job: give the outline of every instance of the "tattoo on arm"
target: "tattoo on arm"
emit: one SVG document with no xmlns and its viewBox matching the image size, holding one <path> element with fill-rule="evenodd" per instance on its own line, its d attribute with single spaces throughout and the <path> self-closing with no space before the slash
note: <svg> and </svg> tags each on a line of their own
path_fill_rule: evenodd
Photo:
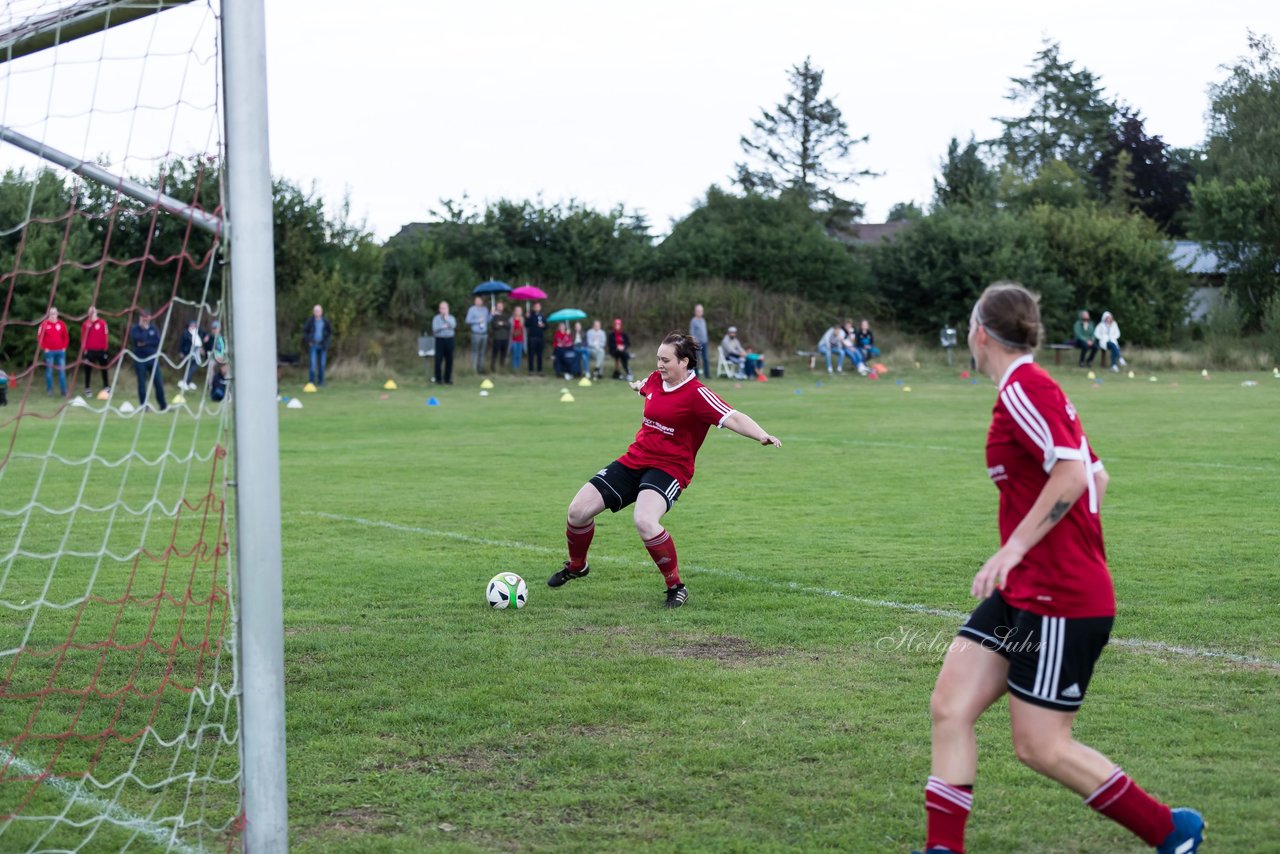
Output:
<svg viewBox="0 0 1280 854">
<path fill-rule="evenodd" d="M 1057 523 L 1070 509 L 1071 503 L 1060 499 L 1055 504 L 1041 524 L 1047 524 L 1052 525 Z"/>
</svg>

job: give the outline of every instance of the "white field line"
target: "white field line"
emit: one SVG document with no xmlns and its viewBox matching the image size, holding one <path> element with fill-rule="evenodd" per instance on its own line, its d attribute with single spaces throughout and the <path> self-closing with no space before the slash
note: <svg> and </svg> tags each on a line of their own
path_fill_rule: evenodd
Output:
<svg viewBox="0 0 1280 854">
<path fill-rule="evenodd" d="M 190 845 L 178 839 L 173 828 L 140 816 L 113 802 L 85 790 L 84 786 L 61 777 L 51 775 L 44 778 L 41 786 L 52 788 L 66 796 L 68 800 L 89 806 L 118 826 L 139 832 L 167 850 L 181 852 L 185 854 L 204 854 L 205 848 Z M 38 776 L 44 773 L 42 769 L 0 747 L 0 765 L 7 764 L 24 776 Z"/>
<path fill-rule="evenodd" d="M 840 591 L 749 575 L 736 570 L 690 565 L 681 567 L 692 573 L 731 578 L 753 584 L 774 587 L 811 595 L 826 596 L 863 605 L 911 612 L 957 620 L 967 618 L 969 613 L 931 607 L 921 604 L 860 597 Z M 521 542 L 492 539 L 465 534 L 317 511 L 294 511 L 285 515 L 310 516 L 366 527 L 374 527 L 473 544 L 518 550 L 562 557 L 565 550 Z M 1112 638 L 1110 643 L 1120 647 L 1158 653 L 1262 667 L 1280 671 L 1280 661 L 1211 649 L 1170 644 L 1164 642 L 1139 639 Z M 597 556 L 592 561 L 631 565 L 637 561 L 611 556 Z"/>
<path fill-rule="evenodd" d="M 1127 465 L 1143 462 L 1157 463 L 1161 468 L 1174 468 L 1179 467 L 1217 469 L 1273 473 L 1278 470 L 1278 466 L 1250 465 L 1226 463 L 1189 461 L 1164 458 L 1157 460 L 1149 460 L 1108 455 L 1103 458 L 1103 463 L 1110 462 L 1123 463 Z M 849 439 L 830 440 L 822 439 L 823 444 L 835 444 L 874 448 L 887 448 L 914 451 L 927 451 L 943 453 L 968 455 L 979 460 L 983 459 L 981 448 L 964 448 L 948 446 L 869 440 Z M 789 442 L 818 441 L 807 437 L 788 437 Z"/>
</svg>

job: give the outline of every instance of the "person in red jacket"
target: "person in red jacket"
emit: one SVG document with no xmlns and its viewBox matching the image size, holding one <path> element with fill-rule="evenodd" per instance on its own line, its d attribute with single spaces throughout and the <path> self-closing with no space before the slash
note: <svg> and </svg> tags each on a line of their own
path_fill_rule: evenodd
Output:
<svg viewBox="0 0 1280 854">
<path fill-rule="evenodd" d="M 106 321 L 100 318 L 94 306 L 89 306 L 86 318 L 81 327 L 81 346 L 85 365 L 84 378 L 84 396 L 89 396 L 91 392 L 91 381 L 94 368 L 99 368 L 104 391 L 109 391 L 110 387 L 108 364 L 110 359 L 108 327 Z"/>
<path fill-rule="evenodd" d="M 69 334 L 66 324 L 60 320 L 56 308 L 50 307 L 45 320 L 40 323 L 37 333 L 38 348 L 43 351 L 43 356 L 46 366 L 46 394 L 53 395 L 53 377 L 56 368 L 61 394 L 65 397 L 67 392 L 65 371 L 66 351 L 69 344 Z"/>
<path fill-rule="evenodd" d="M 661 521 L 691 482 L 696 458 L 710 427 L 725 428 L 766 446 L 780 447 L 780 440 L 704 386 L 695 375 L 700 342 L 674 331 L 665 338 L 656 353 L 656 371 L 629 385 L 643 400 L 642 423 L 626 453 L 596 473 L 577 493 L 568 508 L 566 522 L 567 561 L 546 582 L 553 589 L 589 575 L 588 552 L 595 530 L 595 520 L 606 508 L 615 513 L 634 503 L 633 519 L 637 531 L 666 584 L 664 608 L 683 607 L 689 595 L 679 573 L 676 546 Z"/>
</svg>

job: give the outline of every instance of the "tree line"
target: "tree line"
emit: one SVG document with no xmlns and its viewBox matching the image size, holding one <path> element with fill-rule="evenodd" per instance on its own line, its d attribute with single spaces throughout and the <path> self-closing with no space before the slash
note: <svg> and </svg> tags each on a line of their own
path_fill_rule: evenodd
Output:
<svg viewBox="0 0 1280 854">
<path fill-rule="evenodd" d="M 907 331 L 933 334 L 940 326 L 960 323 L 981 289 L 995 279 L 1018 279 L 1040 292 L 1050 338 L 1066 336 L 1078 308 L 1114 311 L 1134 343 L 1165 346 L 1184 335 L 1190 279 L 1169 260 L 1170 240 L 1188 237 L 1209 245 L 1230 267 L 1226 281 L 1241 330 L 1280 329 L 1280 71 L 1270 38 L 1249 33 L 1247 50 L 1212 87 L 1205 142 L 1199 149 L 1174 149 L 1151 131 L 1138 108 L 1107 96 L 1099 76 L 1065 58 L 1059 43 L 1047 41 L 1009 88 L 1010 111 L 996 139 L 949 140 L 927 210 L 908 202 L 895 206 L 890 218 L 908 223 L 892 242 L 865 244 L 853 239 L 864 207 L 852 195 L 874 172 L 854 161 L 860 142 L 824 88 L 823 72 L 809 57 L 789 70 L 784 100 L 760 112 L 740 141 L 744 156 L 725 185 L 711 184 L 693 209 L 659 241 L 644 217 L 622 206 L 600 212 L 578 202 L 503 199 L 479 208 L 463 200 L 442 200 L 428 218 L 381 243 L 351 216 L 345 200 L 334 213 L 317 191 L 280 178 L 274 183 L 276 283 L 281 350 L 289 351 L 311 304 L 322 303 L 342 339 L 422 328 L 441 299 L 465 304 L 475 284 L 491 277 L 590 299 L 594 293 L 623 284 L 649 296 L 696 293 L 699 283 L 737 282 L 807 307 L 785 335 L 814 336 L 835 314 L 870 313 Z M 183 297 L 221 291 L 222 269 L 211 239 L 86 182 L 11 171 L 0 182 L 0 295 L 8 294 L 0 353 L 24 349 L 55 287 L 60 309 L 73 316 L 94 301 L 105 315 L 165 299 L 176 289 Z M 217 163 L 192 160 L 168 163 L 148 182 L 179 198 L 216 208 Z"/>
</svg>

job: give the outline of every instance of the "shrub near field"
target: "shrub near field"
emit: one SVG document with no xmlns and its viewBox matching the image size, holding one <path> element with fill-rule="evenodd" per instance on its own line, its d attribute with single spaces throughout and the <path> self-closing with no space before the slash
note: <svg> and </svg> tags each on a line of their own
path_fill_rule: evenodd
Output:
<svg viewBox="0 0 1280 854">
<path fill-rule="evenodd" d="M 782 449 L 765 449 L 724 431 L 708 436 L 693 484 L 667 518 L 693 598 L 678 612 L 661 609 L 661 582 L 625 513 L 600 517 L 590 577 L 552 592 L 543 581 L 563 560 L 564 507 L 583 481 L 624 449 L 639 423 L 639 402 L 618 382 L 573 389 L 576 403 L 558 403 L 560 383 L 505 379 L 484 399 L 469 382 L 446 390 L 409 382 L 382 401 L 380 383 L 334 386 L 281 413 L 292 848 L 296 850 L 846 851 L 905 852 L 923 842 L 922 784 L 928 772 L 928 698 L 946 642 L 968 608 L 971 575 L 996 546 L 994 491 L 985 474 L 982 445 L 994 391 L 942 368 L 893 363 L 882 380 L 798 378 L 714 388 L 783 439 Z M 1121 612 L 1077 728 L 1081 739 L 1110 754 L 1157 796 L 1205 810 L 1214 846 L 1226 851 L 1267 851 L 1280 770 L 1280 623 L 1270 605 L 1280 598 L 1274 506 L 1280 497 L 1280 452 L 1269 438 L 1280 384 L 1264 375 L 1182 373 L 1092 384 L 1073 369 L 1059 372 L 1113 478 L 1103 515 Z M 1142 845 L 1013 758 L 1003 703 L 979 727 L 981 767 L 970 839 L 974 851 L 1144 851 Z M 492 612 L 484 602 L 484 584 L 498 570 L 516 571 L 530 583 L 529 605 L 519 612 Z"/>
</svg>

